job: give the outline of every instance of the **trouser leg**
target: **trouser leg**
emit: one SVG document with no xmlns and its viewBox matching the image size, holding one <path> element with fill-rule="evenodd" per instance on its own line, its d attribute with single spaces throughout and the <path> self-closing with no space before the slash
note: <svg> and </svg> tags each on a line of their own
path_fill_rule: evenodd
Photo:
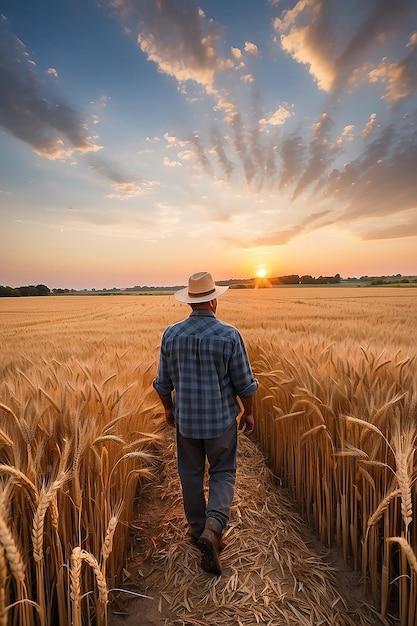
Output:
<svg viewBox="0 0 417 626">
<path fill-rule="evenodd" d="M 232 502 L 234 495 L 236 476 L 237 436 L 237 423 L 234 423 L 228 431 L 218 438 L 205 440 L 205 450 L 209 464 L 209 495 L 206 513 L 206 518 L 214 518 L 221 524 L 221 528 L 224 529 L 229 521 Z"/>
<path fill-rule="evenodd" d="M 205 454 L 204 440 L 200 439 L 194 439 L 183 437 L 177 429 L 177 462 L 179 475 L 182 487 L 184 511 L 193 536 L 198 538 L 204 529 L 206 518 L 206 502 L 204 492 Z"/>
</svg>

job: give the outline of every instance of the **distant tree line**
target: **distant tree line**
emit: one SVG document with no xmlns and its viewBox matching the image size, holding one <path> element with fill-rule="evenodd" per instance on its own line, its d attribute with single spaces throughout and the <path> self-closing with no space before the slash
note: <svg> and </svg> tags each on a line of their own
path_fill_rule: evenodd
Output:
<svg viewBox="0 0 417 626">
<path fill-rule="evenodd" d="M 374 277 L 364 276 L 353 278 L 342 279 L 339 273 L 332 276 L 324 276 L 314 277 L 310 275 L 301 275 L 294 274 L 261 279 L 257 278 L 243 279 L 230 279 L 216 282 L 221 285 L 228 285 L 232 288 L 253 288 L 263 282 L 265 286 L 290 285 L 337 284 L 345 280 L 352 282 L 359 282 L 363 281 L 373 286 L 403 283 L 417 283 L 417 277 L 405 277 L 400 274 L 389 276 Z M 64 288 L 50 288 L 43 284 L 29 285 L 14 288 L 9 286 L 0 286 L 0 297 L 17 297 L 40 296 L 85 293 L 93 293 L 105 295 L 113 293 L 152 292 L 174 291 L 184 287 L 184 285 L 168 286 L 142 286 L 138 285 L 121 289 L 115 288 L 98 290 L 94 288 L 90 290 L 85 289 L 79 290 Z"/>
<path fill-rule="evenodd" d="M 417 283 L 417 278 L 411 278 L 403 277 L 402 278 L 400 274 L 399 277 L 394 277 L 396 278 L 391 279 L 384 277 L 377 277 L 372 280 L 371 285 L 375 285 L 377 286 L 381 285 L 404 284 L 413 283 Z"/>
<path fill-rule="evenodd" d="M 269 282 L 273 285 L 277 285 L 300 284 L 333 284 L 340 283 L 342 279 L 339 273 L 334 276 L 320 276 L 316 278 L 310 275 L 288 275 L 271 278 L 269 278 Z"/>
<path fill-rule="evenodd" d="M 186 285 L 161 286 L 148 286 L 146 285 L 144 286 L 137 285 L 133 287 L 128 287 L 123 290 L 129 292 L 135 292 L 162 291 L 174 291 L 182 288 Z"/>
<path fill-rule="evenodd" d="M 15 288 L 8 286 L 0 286 L 0 297 L 16 297 L 39 296 L 45 296 L 50 294 L 50 289 L 46 285 L 42 284 L 35 285 L 37 286 L 31 285 L 23 286 Z"/>
</svg>

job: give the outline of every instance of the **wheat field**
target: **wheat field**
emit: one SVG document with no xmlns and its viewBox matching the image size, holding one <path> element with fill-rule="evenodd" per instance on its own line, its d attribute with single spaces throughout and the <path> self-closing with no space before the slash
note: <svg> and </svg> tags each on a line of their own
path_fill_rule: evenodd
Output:
<svg viewBox="0 0 417 626">
<path fill-rule="evenodd" d="M 141 487 L 156 471 L 165 447 L 161 411 L 150 382 L 155 374 L 162 328 L 188 315 L 188 308 L 168 296 L 62 296 L 0 299 L 0 605 L 0 625 L 107 624 L 112 592 L 120 587 L 131 531 L 133 512 L 140 505 Z M 376 608 L 383 615 L 395 605 L 401 626 L 414 626 L 416 617 L 417 532 L 413 514 L 416 504 L 416 469 L 417 399 L 416 364 L 417 290 L 406 288 L 297 287 L 259 290 L 230 290 L 219 301 L 218 316 L 241 329 L 260 386 L 256 397 L 257 439 L 270 464 L 324 544 L 339 546 L 346 560 L 362 573 L 364 584 L 370 588 Z"/>
</svg>

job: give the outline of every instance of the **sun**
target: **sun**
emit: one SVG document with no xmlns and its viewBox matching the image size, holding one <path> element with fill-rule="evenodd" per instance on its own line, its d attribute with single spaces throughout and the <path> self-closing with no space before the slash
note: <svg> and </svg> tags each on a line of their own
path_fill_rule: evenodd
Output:
<svg viewBox="0 0 417 626">
<path fill-rule="evenodd" d="M 266 270 L 265 267 L 261 266 L 257 269 L 257 277 L 260 278 L 265 278 L 266 274 Z"/>
</svg>

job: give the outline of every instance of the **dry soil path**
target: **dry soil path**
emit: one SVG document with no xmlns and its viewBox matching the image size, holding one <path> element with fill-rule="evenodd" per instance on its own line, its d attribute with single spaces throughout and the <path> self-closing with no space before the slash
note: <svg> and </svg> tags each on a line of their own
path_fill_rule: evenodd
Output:
<svg viewBox="0 0 417 626">
<path fill-rule="evenodd" d="M 224 537 L 225 546 L 222 554 L 223 574 L 219 579 L 200 570 L 200 552 L 188 539 L 175 463 L 175 449 L 173 437 L 170 431 L 167 435 L 167 448 L 157 481 L 146 488 L 136 525 L 136 547 L 131 556 L 123 588 L 148 596 L 126 601 L 126 595 L 120 595 L 110 609 L 109 626 L 174 626 L 194 625 L 202 626 L 309 625 L 366 626 L 391 624 L 378 616 L 365 596 L 358 576 L 336 556 L 337 552 L 320 550 L 312 535 L 298 517 L 289 501 L 266 466 L 263 456 L 253 442 L 240 435 L 236 492 L 230 523 Z"/>
</svg>

